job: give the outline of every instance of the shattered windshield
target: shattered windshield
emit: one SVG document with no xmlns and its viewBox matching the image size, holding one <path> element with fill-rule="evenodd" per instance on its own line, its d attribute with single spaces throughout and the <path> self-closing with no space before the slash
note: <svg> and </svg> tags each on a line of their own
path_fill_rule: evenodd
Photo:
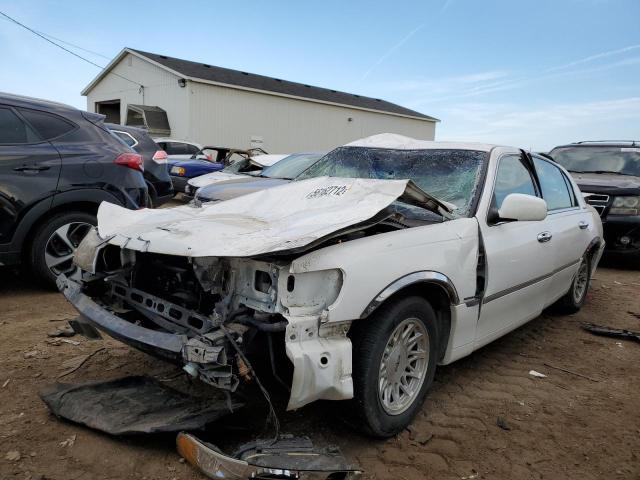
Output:
<svg viewBox="0 0 640 480">
<path fill-rule="evenodd" d="M 262 177 L 284 179 L 290 180 L 296 177 L 324 155 L 321 153 L 301 153 L 291 155 L 264 169 L 261 175 Z"/>
<path fill-rule="evenodd" d="M 570 147 L 554 149 L 551 154 L 554 160 L 570 171 L 584 173 L 616 173 L 626 175 L 640 176 L 640 147 L 622 147 L 604 146 L 600 147 L 588 146 L 582 147 Z"/>
<path fill-rule="evenodd" d="M 325 176 L 355 178 L 388 179 L 411 179 L 423 190 L 437 199 L 451 203 L 456 206 L 455 214 L 462 216 L 467 215 L 472 201 L 478 188 L 481 171 L 488 154 L 482 151 L 446 149 L 420 150 L 400 150 L 359 147 L 339 147 L 328 154 L 301 174 L 296 180 Z"/>
</svg>

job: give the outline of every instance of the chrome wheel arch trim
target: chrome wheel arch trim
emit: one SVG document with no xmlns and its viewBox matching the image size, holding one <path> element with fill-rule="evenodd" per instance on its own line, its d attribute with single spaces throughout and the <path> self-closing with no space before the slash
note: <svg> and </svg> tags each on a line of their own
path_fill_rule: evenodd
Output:
<svg viewBox="0 0 640 480">
<path fill-rule="evenodd" d="M 361 319 L 367 317 L 389 298 L 396 293 L 404 288 L 417 283 L 427 283 L 439 285 L 446 293 L 449 299 L 451 305 L 458 305 L 460 301 L 457 291 L 452 281 L 445 275 L 439 272 L 433 271 L 418 271 L 406 275 L 396 280 L 383 289 L 368 305 L 364 310 L 360 316 Z"/>
</svg>

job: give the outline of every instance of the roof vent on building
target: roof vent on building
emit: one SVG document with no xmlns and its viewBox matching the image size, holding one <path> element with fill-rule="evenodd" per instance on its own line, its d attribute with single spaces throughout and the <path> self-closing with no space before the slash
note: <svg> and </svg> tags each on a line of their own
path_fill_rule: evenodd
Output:
<svg viewBox="0 0 640 480">
<path fill-rule="evenodd" d="M 247 72 L 241 71 L 240 73 L 244 74 L 242 75 L 248 75 L 246 76 L 251 75 Z"/>
<path fill-rule="evenodd" d="M 277 78 L 273 79 L 278 82 L 282 82 L 282 80 Z"/>
<path fill-rule="evenodd" d="M 211 68 L 211 66 L 207 64 L 202 64 L 203 67 L 207 68 Z"/>
<path fill-rule="evenodd" d="M 305 84 L 304 86 L 308 88 L 313 88 L 309 85 Z"/>
<path fill-rule="evenodd" d="M 160 58 L 164 59 L 168 59 L 168 57 L 163 55 L 160 55 Z"/>
</svg>

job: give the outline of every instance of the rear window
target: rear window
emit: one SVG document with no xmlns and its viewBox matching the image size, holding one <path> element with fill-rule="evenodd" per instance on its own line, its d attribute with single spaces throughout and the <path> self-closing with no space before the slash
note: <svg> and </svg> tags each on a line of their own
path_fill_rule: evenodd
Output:
<svg viewBox="0 0 640 480">
<path fill-rule="evenodd" d="M 620 174 L 640 176 L 640 147 L 608 146 L 575 146 L 570 147 L 562 147 L 554 149 L 550 153 L 554 160 L 571 172 L 584 173 L 616 173 Z"/>
<path fill-rule="evenodd" d="M 126 143 L 129 147 L 133 147 L 138 143 L 131 135 L 126 132 L 116 131 L 115 130 L 111 132 L 117 137 Z"/>
<path fill-rule="evenodd" d="M 75 125 L 67 121 L 56 115 L 46 113 L 32 110 L 19 108 L 19 111 L 44 140 L 50 140 L 61 136 L 75 129 Z"/>
</svg>

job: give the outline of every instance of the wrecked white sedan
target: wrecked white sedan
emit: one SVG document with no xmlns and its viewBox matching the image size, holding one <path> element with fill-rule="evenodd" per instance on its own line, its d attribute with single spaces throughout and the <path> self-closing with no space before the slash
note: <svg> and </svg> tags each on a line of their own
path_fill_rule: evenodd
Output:
<svg viewBox="0 0 640 480">
<path fill-rule="evenodd" d="M 59 276 L 59 288 L 81 314 L 75 328 L 88 332 L 95 328 L 141 350 L 182 364 L 189 374 L 230 393 L 250 378 L 250 344 L 264 334 L 276 348 L 284 348 L 293 368 L 288 409 L 296 409 L 318 399 L 352 400 L 363 430 L 377 436 L 391 436 L 406 427 L 418 411 L 433 380 L 436 365 L 455 361 L 539 315 L 544 308 L 556 302 L 568 311 L 576 311 L 584 304 L 590 279 L 604 247 L 600 217 L 585 202 L 568 173 L 550 160 L 513 148 L 479 144 L 424 142 L 384 133 L 333 150 L 304 174 L 307 179 L 223 202 L 161 210 L 131 211 L 103 202 L 98 213 L 98 228 L 81 243 L 74 260 L 82 271 L 80 280 Z"/>
</svg>

